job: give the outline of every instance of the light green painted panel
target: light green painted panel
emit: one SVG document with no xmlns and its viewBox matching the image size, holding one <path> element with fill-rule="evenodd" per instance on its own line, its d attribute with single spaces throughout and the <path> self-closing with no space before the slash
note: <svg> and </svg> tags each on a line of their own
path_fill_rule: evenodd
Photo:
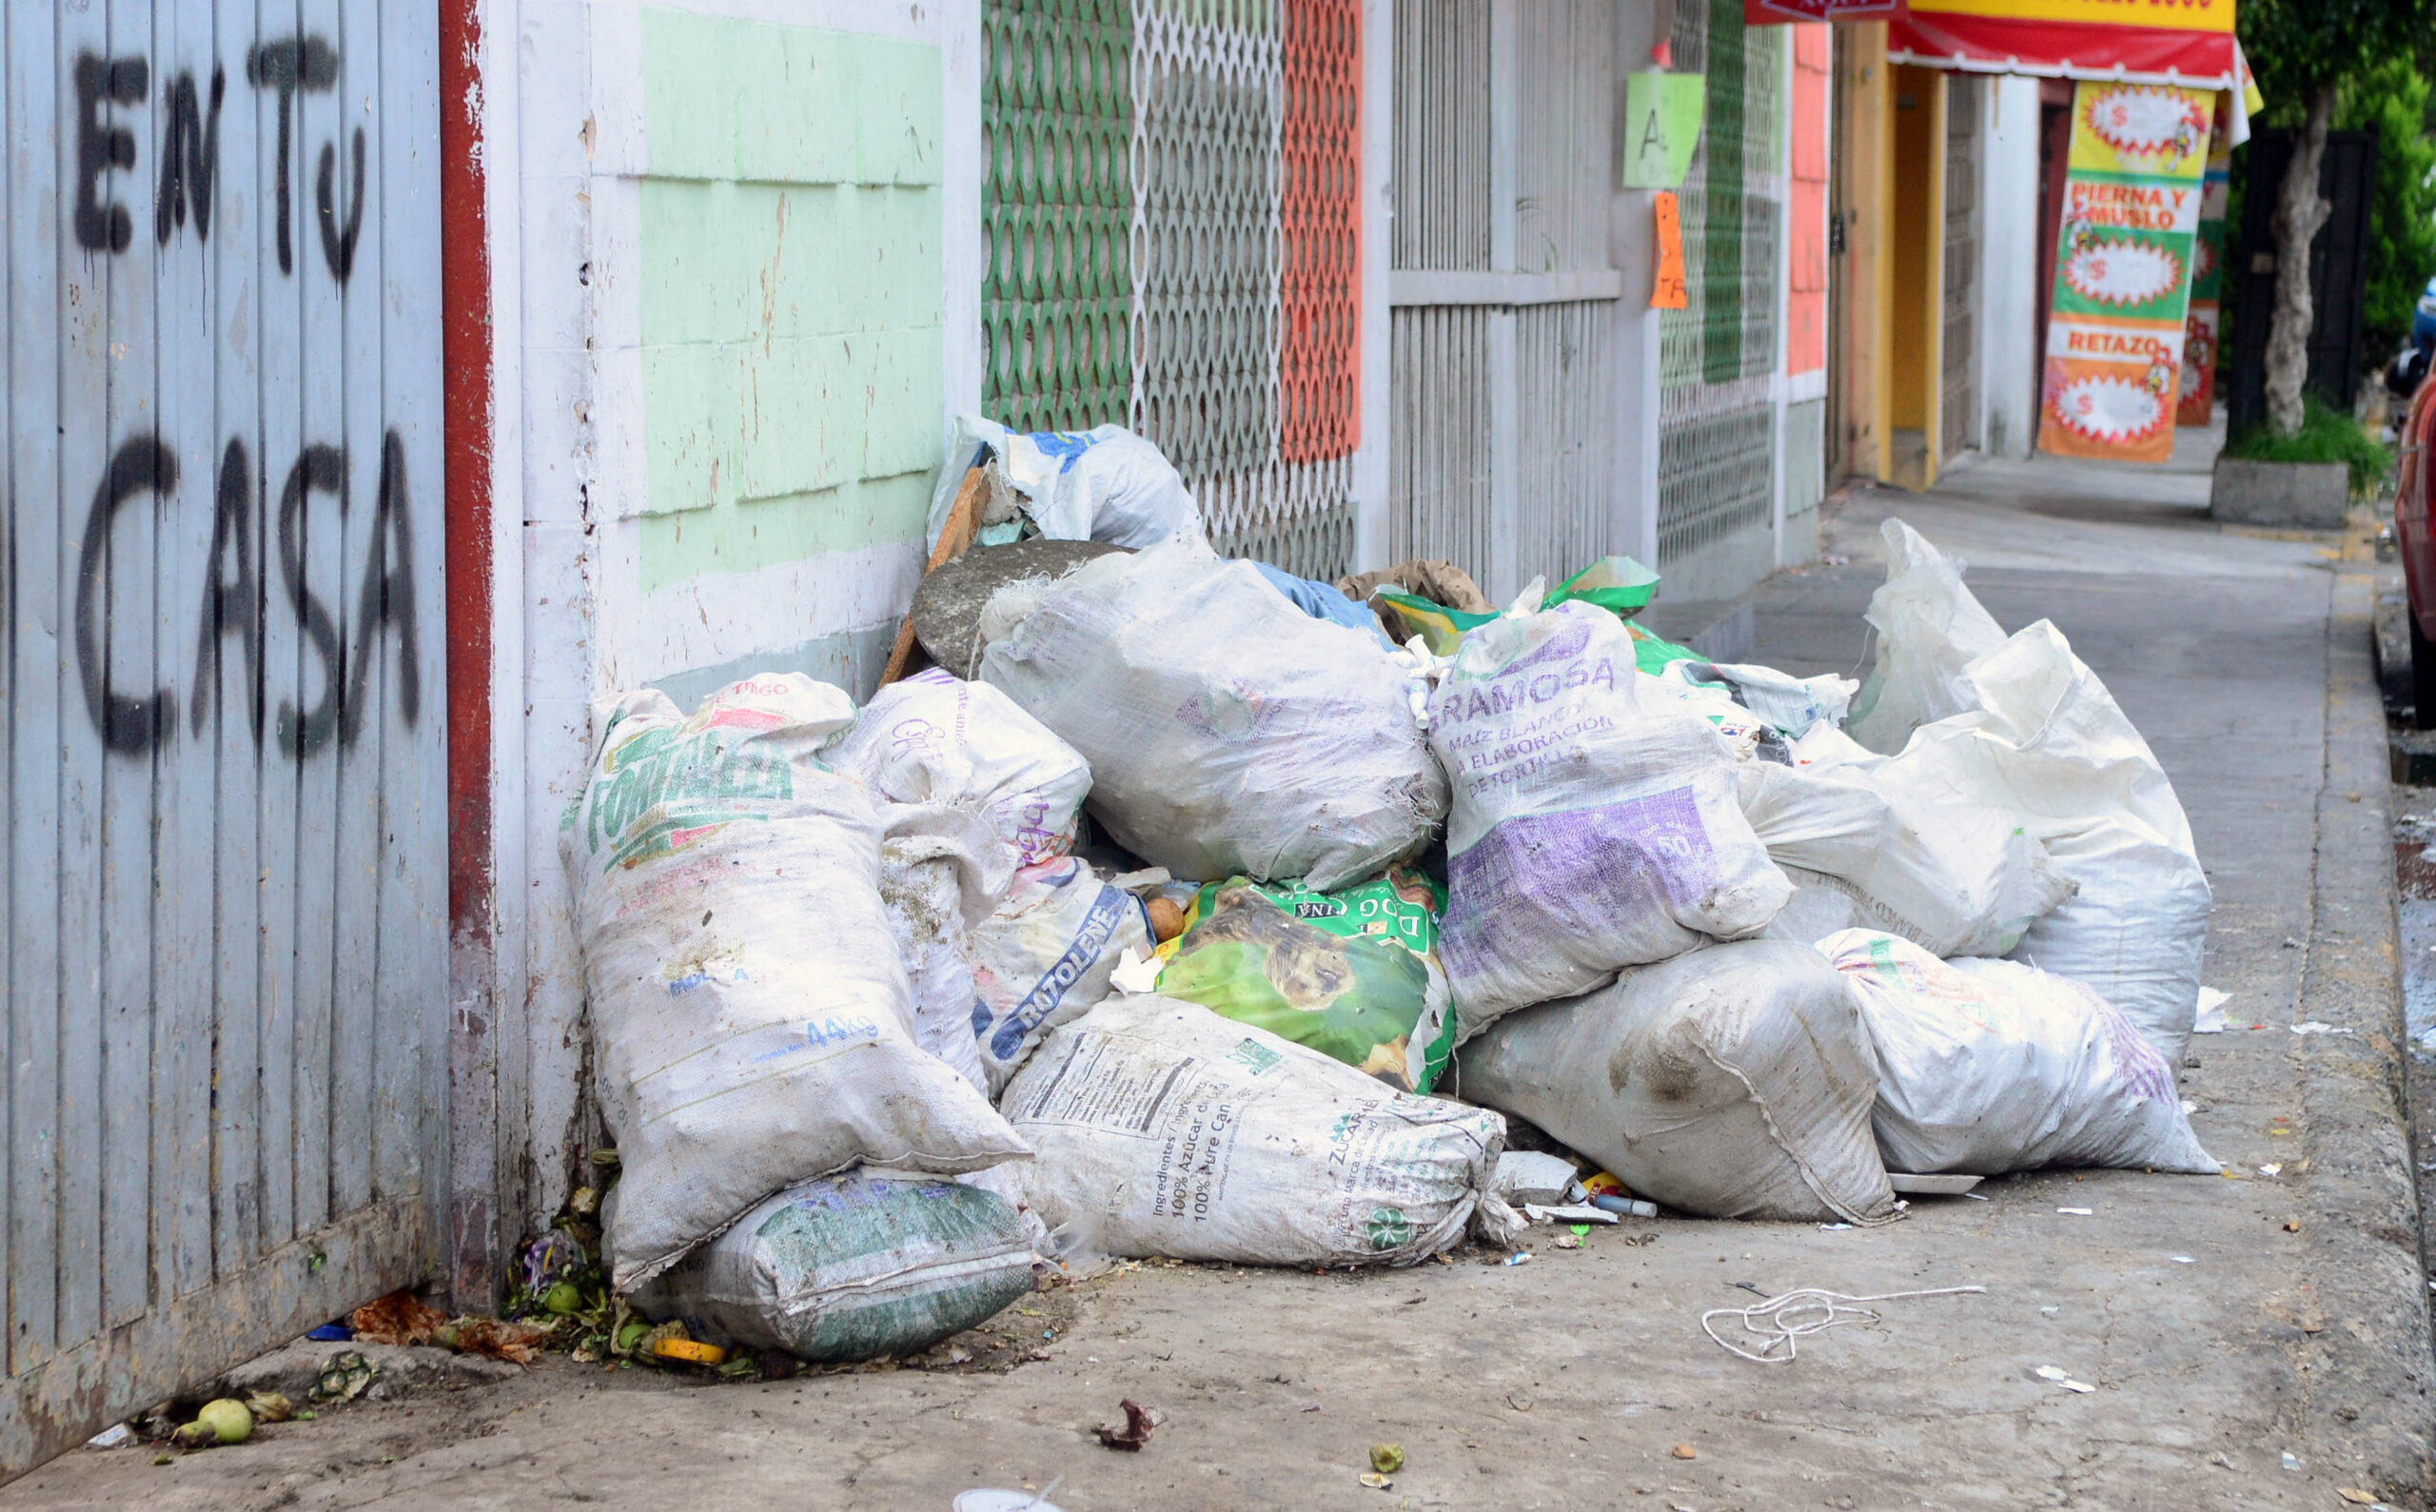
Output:
<svg viewBox="0 0 2436 1512">
<path fill-rule="evenodd" d="M 649 516 L 638 521 L 640 588 L 646 594 L 711 573 L 739 573 L 831 552 L 855 550 L 919 538 L 931 496 L 928 471 L 855 482 L 834 489 L 705 511 Z"/>
<path fill-rule="evenodd" d="M 752 185 L 713 182 L 645 180 L 639 187 L 638 219 L 644 255 L 641 272 L 642 341 L 647 344 L 706 341 L 737 341 L 938 325 L 942 292 L 942 195 L 936 188 Z"/>
<path fill-rule="evenodd" d="M 940 180 L 943 88 L 939 52 L 930 45 L 646 8 L 641 14 L 645 118 L 652 177 L 801 184 L 850 183 L 936 185 Z"/>
<path fill-rule="evenodd" d="M 940 52 L 932 46 L 649 9 L 642 14 L 648 173 L 638 191 L 639 308 L 645 465 L 642 575 L 646 592 L 707 572 L 738 573 L 828 552 L 920 538 L 944 402 Z"/>
</svg>

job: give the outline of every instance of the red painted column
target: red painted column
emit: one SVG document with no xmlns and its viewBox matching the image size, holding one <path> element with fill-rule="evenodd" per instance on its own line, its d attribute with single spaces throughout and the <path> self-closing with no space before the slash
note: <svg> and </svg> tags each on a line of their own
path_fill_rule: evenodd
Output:
<svg viewBox="0 0 2436 1512">
<path fill-rule="evenodd" d="M 492 835 L 493 606 L 491 484 L 493 404 L 493 351 L 481 127 L 481 0 L 444 0 L 440 16 L 441 168 L 445 566 L 447 660 L 450 961 L 450 1137 L 446 1247 L 447 1282 L 460 1306 L 488 1310 L 498 1290 L 501 1258 L 496 1207 L 495 878 Z"/>
</svg>

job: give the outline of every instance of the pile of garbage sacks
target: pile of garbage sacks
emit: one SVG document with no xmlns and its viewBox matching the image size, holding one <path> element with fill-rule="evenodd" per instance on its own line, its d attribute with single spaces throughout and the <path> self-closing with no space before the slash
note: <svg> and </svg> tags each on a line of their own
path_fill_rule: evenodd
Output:
<svg viewBox="0 0 2436 1512">
<path fill-rule="evenodd" d="M 2059 1164 L 2213 1173 L 2174 1088 L 2196 1009 L 2210 892 L 2171 784 L 2108 691 L 2048 621 L 2005 636 L 1931 543 L 1891 520 L 1889 579 L 1869 606 L 1877 650 L 1868 683 L 1710 661 L 1632 622 L 1655 578 L 1621 559 L 1495 611 L 1445 562 L 1330 586 L 1215 555 L 1172 472 L 1151 479 L 1171 533 L 990 599 L 974 681 L 932 669 L 885 686 L 866 704 L 797 672 L 751 677 L 685 710 L 646 690 L 599 713 L 585 791 L 562 835 L 591 1007 L 598 1093 L 622 1171 L 600 1214 L 608 1281 L 641 1310 L 813 1362 L 907 1354 L 981 1322 L 1031 1288 L 1036 1265 L 1110 1256 L 1318 1267 L 1416 1264 L 1475 1236 L 1510 1245 L 1530 1221 L 1516 1185 L 1507 1114 L 1579 1153 L 1610 1199 L 1709 1217 L 1883 1223 L 1901 1215 L 1890 1174 L 1995 1173 Z"/>
</svg>

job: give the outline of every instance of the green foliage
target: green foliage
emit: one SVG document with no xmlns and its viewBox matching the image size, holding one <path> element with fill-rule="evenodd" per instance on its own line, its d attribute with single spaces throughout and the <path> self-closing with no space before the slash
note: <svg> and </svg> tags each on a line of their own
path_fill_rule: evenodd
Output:
<svg viewBox="0 0 2436 1512">
<path fill-rule="evenodd" d="M 2375 128 L 2379 135 L 2372 197 L 2364 325 L 2366 358 L 2381 367 L 2407 336 L 2418 297 L 2436 271 L 2436 146 L 2426 130 L 2431 86 L 2407 57 L 2391 57 L 2347 82 L 2339 96 L 2334 124 L 2339 128 Z"/>
<path fill-rule="evenodd" d="M 2237 12 L 2237 29 L 2243 49 L 2266 96 L 2269 124 L 2299 126 L 2310 96 L 2322 89 L 2337 88 L 2391 59 L 2409 57 L 2426 46 L 2426 0 L 2244 0 Z"/>
<path fill-rule="evenodd" d="M 2257 425 L 2229 439 L 2223 455 L 2239 460 L 2297 462 L 2341 462 L 2347 465 L 2349 490 L 2356 497 L 2369 497 L 2390 474 L 2392 454 L 2351 418 L 2312 394 L 2306 397 L 2306 416 L 2301 431 L 2290 437 L 2276 436 L 2269 425 Z"/>
</svg>

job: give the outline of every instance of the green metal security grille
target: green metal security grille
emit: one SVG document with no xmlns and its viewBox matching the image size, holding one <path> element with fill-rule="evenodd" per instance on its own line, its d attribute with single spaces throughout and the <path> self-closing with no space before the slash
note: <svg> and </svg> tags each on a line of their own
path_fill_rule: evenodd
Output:
<svg viewBox="0 0 2436 1512">
<path fill-rule="evenodd" d="M 983 128 L 989 155 L 982 196 L 987 249 L 982 294 L 984 413 L 1018 430 L 1082 429 L 1107 422 L 1129 423 L 1132 386 L 1132 173 L 1134 21 L 1130 0 L 988 0 L 984 20 Z"/>
<path fill-rule="evenodd" d="M 1686 258 L 1687 309 L 1664 312 L 1661 324 L 1659 556 L 1662 567 L 1771 519 L 1773 505 L 1775 435 L 1771 383 L 1782 351 L 1777 323 L 1783 207 L 1777 197 L 1784 124 L 1784 38 L 1781 27 L 1744 28 L 1740 0 L 1685 0 L 1677 10 L 1672 41 L 1676 66 L 1706 77 L 1706 116 L 1701 141 L 1680 194 Z"/>
</svg>

